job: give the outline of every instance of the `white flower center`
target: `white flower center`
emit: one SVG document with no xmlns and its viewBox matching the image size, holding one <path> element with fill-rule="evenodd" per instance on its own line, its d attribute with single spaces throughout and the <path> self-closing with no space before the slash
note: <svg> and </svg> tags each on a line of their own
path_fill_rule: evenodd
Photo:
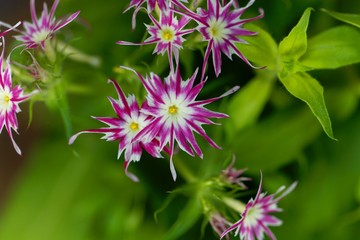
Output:
<svg viewBox="0 0 360 240">
<path fill-rule="evenodd" d="M 226 28 L 226 24 L 220 19 L 210 19 L 209 24 L 208 31 L 210 38 L 211 38 L 215 41 L 221 41 L 225 38 L 228 31 Z"/>
<path fill-rule="evenodd" d="M 174 27 L 167 26 L 159 30 L 159 36 L 161 40 L 168 43 L 168 42 L 172 42 L 174 40 L 175 36 L 175 32 L 173 28 Z"/>
<path fill-rule="evenodd" d="M 261 218 L 262 214 L 262 208 L 258 204 L 248 209 L 247 213 L 244 220 L 244 223 L 249 226 L 253 226 L 257 225 L 259 219 Z"/>
<path fill-rule="evenodd" d="M 41 29 L 40 31 L 36 32 L 32 35 L 32 40 L 33 42 L 38 44 L 46 40 L 50 34 L 50 30 L 46 29 Z"/>
</svg>

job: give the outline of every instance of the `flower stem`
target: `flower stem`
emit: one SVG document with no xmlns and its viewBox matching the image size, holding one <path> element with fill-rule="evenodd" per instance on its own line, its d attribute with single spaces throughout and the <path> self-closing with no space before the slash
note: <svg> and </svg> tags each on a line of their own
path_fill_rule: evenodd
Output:
<svg viewBox="0 0 360 240">
<path fill-rule="evenodd" d="M 241 214 L 242 213 L 244 212 L 246 205 L 242 202 L 238 200 L 231 198 L 227 197 L 223 197 L 223 201 L 226 205 L 230 207 Z"/>
<path fill-rule="evenodd" d="M 51 39 L 47 39 L 44 44 L 45 44 L 45 46 L 44 51 L 45 55 L 51 64 L 55 64 L 56 60 L 56 53 L 54 47 L 51 42 Z"/>
<path fill-rule="evenodd" d="M 194 174 L 184 162 L 183 160 L 178 157 L 180 156 L 176 156 L 176 168 L 177 170 L 180 174 L 188 183 L 193 182 L 195 182 L 197 179 Z M 174 163 L 175 165 L 175 162 Z"/>
</svg>

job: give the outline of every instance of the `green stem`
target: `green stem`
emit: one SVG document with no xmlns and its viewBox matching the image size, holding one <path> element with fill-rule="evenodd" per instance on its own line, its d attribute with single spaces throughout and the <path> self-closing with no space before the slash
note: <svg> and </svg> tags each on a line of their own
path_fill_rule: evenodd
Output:
<svg viewBox="0 0 360 240">
<path fill-rule="evenodd" d="M 51 64 L 55 64 L 56 62 L 56 52 L 54 46 L 52 44 L 51 39 L 47 39 L 45 42 L 45 44 L 44 53 L 47 58 Z"/>
<path fill-rule="evenodd" d="M 71 137 L 72 131 L 72 127 L 70 119 L 70 115 L 69 106 L 67 98 L 66 85 L 65 81 L 62 77 L 61 62 L 56 61 L 56 55 L 52 56 L 55 54 L 54 48 L 46 47 L 45 53 L 49 60 L 50 64 L 52 64 L 52 72 L 51 76 L 52 76 L 50 85 L 52 85 L 49 91 L 52 91 L 52 98 L 48 99 L 50 105 L 56 108 L 59 112 L 63 121 L 67 138 Z"/>
<path fill-rule="evenodd" d="M 225 204 L 241 214 L 241 212 L 242 214 L 245 210 L 246 205 L 242 202 L 232 198 L 227 197 L 223 197 L 222 199 Z"/>
<path fill-rule="evenodd" d="M 65 90 L 64 92 L 63 81 L 62 81 L 58 83 L 55 88 L 57 100 L 58 100 L 57 105 L 59 111 L 61 116 L 64 123 L 64 125 L 67 139 L 68 138 L 70 138 L 72 131 L 72 127 L 70 119 L 70 113 L 67 98 Z"/>
<path fill-rule="evenodd" d="M 63 42 L 59 41 L 57 41 L 57 49 L 59 49 L 62 54 L 71 59 L 79 62 L 83 62 L 89 64 L 94 67 L 99 67 L 101 64 L 101 59 L 97 57 L 86 54 L 79 50 L 71 46 L 70 46 Z"/>
<path fill-rule="evenodd" d="M 195 9 L 202 4 L 200 3 L 204 0 L 193 0 L 190 6 L 191 11 L 192 10 L 196 10 Z"/>
<path fill-rule="evenodd" d="M 195 182 L 197 179 L 194 174 L 179 156 L 175 156 L 177 157 L 173 157 L 177 161 L 174 161 L 174 163 L 176 167 L 176 169 L 180 174 L 188 183 Z"/>
</svg>

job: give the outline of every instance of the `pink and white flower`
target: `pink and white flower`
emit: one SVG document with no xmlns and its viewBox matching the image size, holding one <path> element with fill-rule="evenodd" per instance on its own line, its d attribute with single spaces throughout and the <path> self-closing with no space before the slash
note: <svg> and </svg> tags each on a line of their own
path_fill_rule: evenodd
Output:
<svg viewBox="0 0 360 240">
<path fill-rule="evenodd" d="M 142 149 L 144 149 L 154 157 L 161 158 L 158 141 L 154 139 L 145 143 L 141 140 L 134 140 L 135 135 L 149 124 L 152 118 L 144 114 L 139 111 L 139 107 L 134 95 L 129 95 L 127 98 L 115 80 L 109 80 L 114 86 L 118 95 L 118 100 L 108 97 L 117 116 L 118 117 L 92 117 L 97 120 L 108 125 L 109 126 L 98 129 L 91 129 L 78 132 L 69 139 L 69 144 L 72 144 L 81 133 L 99 133 L 105 135 L 101 138 L 110 141 L 114 141 L 119 140 L 118 155 L 118 159 L 125 150 L 125 157 L 124 167 L 126 175 L 134 181 L 138 181 L 138 178 L 133 174 L 128 172 L 129 163 L 141 161 L 140 160 L 142 153 Z"/>
<path fill-rule="evenodd" d="M 161 151 L 168 143 L 170 154 L 170 168 L 174 181 L 176 178 L 176 174 L 172 159 L 174 151 L 174 142 L 176 141 L 181 149 L 193 157 L 195 152 L 201 159 L 203 154 L 193 134 L 195 132 L 204 138 L 213 148 L 220 148 L 206 133 L 202 126 L 204 124 L 215 124 L 208 118 L 222 118 L 229 117 L 225 114 L 208 110 L 204 106 L 230 94 L 238 90 L 238 86 L 231 89 L 219 97 L 197 101 L 195 100 L 204 85 L 205 81 L 202 81 L 198 84 L 194 86 L 194 82 L 197 74 L 197 70 L 188 80 L 183 81 L 180 75 L 179 66 L 175 72 L 171 71 L 169 76 L 163 82 L 160 77 L 152 73 L 145 78 L 130 68 L 122 67 L 135 72 L 142 82 L 148 94 L 146 101 L 141 110 L 141 112 L 152 117 L 154 119 L 135 136 L 135 140 L 141 139 L 149 142 L 158 137 Z"/>
<path fill-rule="evenodd" d="M 18 85 L 13 88 L 12 83 L 11 68 L 9 58 L 4 62 L 4 50 L 5 46 L 3 46 L 2 52 L 0 58 L 0 134 L 4 127 L 7 131 L 9 135 L 13 145 L 17 153 L 21 156 L 21 151 L 14 139 L 12 133 L 13 129 L 17 134 L 18 126 L 17 115 L 21 110 L 19 106 L 20 103 L 28 99 L 31 95 L 37 93 L 35 91 L 25 96 L 23 89 Z M 6 32 L 2 32 L 2 36 L 3 35 Z M 3 44 L 4 42 L 3 36 L 2 40 Z"/>
<path fill-rule="evenodd" d="M 198 23 L 197 29 L 202 35 L 204 41 L 208 42 L 208 45 L 206 49 L 202 69 L 202 79 L 204 78 L 206 66 L 211 52 L 216 77 L 220 75 L 222 62 L 221 57 L 221 53 L 223 53 L 230 59 L 232 59 L 232 54 L 236 55 L 249 65 L 253 67 L 243 54 L 239 51 L 235 44 L 238 43 L 247 43 L 239 37 L 243 36 L 251 36 L 257 33 L 243 28 L 243 25 L 248 22 L 262 18 L 264 14 L 262 9 L 259 9 L 259 15 L 253 18 L 243 19 L 239 19 L 242 15 L 256 0 L 250 0 L 248 4 L 244 7 L 231 10 L 231 6 L 234 4 L 234 0 L 230 0 L 223 8 L 219 0 L 207 0 L 207 11 L 203 9 L 198 9 L 197 15 L 176 0 L 174 0 L 175 4 L 185 10 L 185 14 Z"/>
<path fill-rule="evenodd" d="M 286 191 L 284 186 L 280 187 L 275 194 L 272 194 L 266 197 L 266 193 L 261 193 L 262 189 L 262 182 L 261 180 L 257 194 L 255 199 L 250 199 L 245 208 L 245 211 L 241 215 L 241 219 L 230 227 L 225 231 L 221 234 L 221 239 L 225 236 L 231 231 L 235 230 L 235 237 L 240 233 L 240 240 L 254 240 L 255 238 L 260 240 L 264 239 L 264 232 L 270 239 L 275 240 L 276 238 L 275 236 L 269 228 L 269 226 L 279 226 L 283 223 L 281 220 L 269 214 L 275 212 L 279 212 L 283 210 L 277 206 L 277 203 L 284 197 L 292 191 L 296 186 L 298 182 L 294 182 Z M 280 194 L 282 191 L 282 195 L 276 197 L 276 195 Z"/>
<path fill-rule="evenodd" d="M 35 0 L 30 0 L 30 7 L 31 13 L 32 23 L 28 22 L 24 22 L 25 31 L 21 32 L 23 34 L 15 36 L 16 39 L 22 42 L 22 44 L 26 46 L 26 48 L 36 48 L 38 45 L 45 49 L 45 40 L 52 38 L 56 31 L 62 28 L 74 20 L 78 15 L 81 11 L 78 11 L 72 14 L 65 20 L 60 20 L 56 21 L 54 14 L 60 0 L 55 0 L 51 8 L 50 12 L 48 12 L 47 4 L 44 2 L 43 10 L 40 18 L 37 18 L 35 8 Z"/>
<path fill-rule="evenodd" d="M 186 40 L 182 37 L 194 31 L 195 29 L 183 30 L 184 26 L 191 20 L 187 17 L 181 17 L 180 21 L 174 16 L 173 11 L 168 11 L 167 13 L 163 12 L 160 13 L 160 19 L 159 23 L 149 12 L 148 15 L 154 25 L 147 25 L 146 23 L 147 30 L 150 35 L 151 36 L 142 43 L 135 43 L 123 41 L 118 41 L 117 44 L 124 45 L 143 45 L 157 43 L 153 53 L 162 54 L 168 51 L 168 56 L 170 67 L 173 68 L 173 54 L 174 54 L 176 62 L 178 62 L 179 56 L 179 51 L 182 47 L 182 43 Z"/>
</svg>

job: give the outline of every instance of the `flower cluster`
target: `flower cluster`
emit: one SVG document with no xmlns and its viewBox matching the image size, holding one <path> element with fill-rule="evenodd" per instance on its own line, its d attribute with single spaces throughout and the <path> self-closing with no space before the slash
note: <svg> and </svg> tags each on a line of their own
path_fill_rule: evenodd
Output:
<svg viewBox="0 0 360 240">
<path fill-rule="evenodd" d="M 203 41 L 207 42 L 207 46 L 203 62 L 201 74 L 201 79 L 204 78 L 208 61 L 211 53 L 214 68 L 216 76 L 220 75 L 222 65 L 221 54 L 225 54 L 228 58 L 232 59 L 232 53 L 241 58 L 244 62 L 253 67 L 243 54 L 236 47 L 235 43 L 247 43 L 240 37 L 254 35 L 257 33 L 243 28 L 245 23 L 259 19 L 264 16 L 263 10 L 259 9 L 259 15 L 255 17 L 246 19 L 240 19 L 243 14 L 256 0 L 250 0 L 247 5 L 241 8 L 237 5 L 236 1 L 232 0 L 227 3 L 216 0 L 206 0 L 206 9 L 198 8 L 196 12 L 192 11 L 179 0 L 164 1 L 156 0 L 152 1 L 148 0 L 148 15 L 154 25 L 147 25 L 147 31 L 151 36 L 142 43 L 131 43 L 124 41 L 117 42 L 118 44 L 127 45 L 133 44 L 134 45 L 157 43 L 154 53 L 163 53 L 168 51 L 171 68 L 172 66 L 172 52 L 178 60 L 178 50 L 182 48 L 182 44 L 185 40 L 182 36 L 195 31 L 201 34 Z M 135 26 L 135 17 L 140 8 L 145 1 L 143 0 L 139 1 L 131 1 L 129 8 L 136 7 L 133 17 L 133 26 Z M 161 11 L 160 12 L 160 21 L 156 21 L 155 17 L 151 13 L 157 3 Z M 195 22 L 196 26 L 186 30 L 182 29 L 191 22 Z M 179 22 L 175 15 L 177 13 L 181 18 Z"/>
<path fill-rule="evenodd" d="M 79 12 L 74 13 L 64 20 L 56 20 L 54 14 L 60 0 L 55 0 L 49 12 L 46 3 L 44 3 L 43 10 L 40 18 L 37 18 L 35 10 L 35 0 L 30 0 L 30 10 L 32 21 L 31 23 L 26 21 L 22 23 L 20 22 L 13 26 L 12 26 L 0 21 L 0 25 L 7 27 L 8 29 L 0 33 L 2 49 L 0 60 L 0 133 L 5 126 L 15 149 L 18 154 L 21 154 L 21 150 L 13 139 L 12 131 L 17 132 L 18 126 L 17 113 L 21 111 L 19 105 L 22 102 L 29 99 L 33 94 L 40 92 L 36 89 L 33 89 L 30 94 L 25 94 L 23 88 L 19 85 L 13 86 L 12 75 L 12 64 L 10 60 L 10 56 L 14 49 L 21 48 L 26 51 L 33 50 L 37 52 L 38 48 L 46 54 L 51 52 L 52 58 L 54 57 L 54 49 L 47 49 L 46 43 L 50 42 L 56 32 L 72 21 L 78 16 Z M 28 71 L 32 82 L 37 82 L 44 74 L 39 73 L 43 70 L 32 53 L 29 53 L 34 63 L 30 66 L 24 66 L 18 63 L 17 66 L 21 66 Z M 19 43 L 10 53 L 6 60 L 4 57 L 5 46 L 4 45 L 4 35 L 12 30 L 18 33 L 18 35 L 14 36 Z M 23 26 L 24 30 L 18 30 L 17 28 L 21 23 Z"/>
<path fill-rule="evenodd" d="M 139 180 L 132 174 L 128 173 L 127 169 L 130 162 L 139 161 L 143 148 L 154 157 L 162 157 L 161 151 L 164 151 L 170 155 L 170 168 L 174 181 L 176 178 L 176 173 L 172 159 L 176 143 L 181 150 L 192 156 L 198 155 L 202 159 L 203 153 L 195 138 L 194 132 L 203 137 L 213 148 L 220 148 L 208 135 L 203 128 L 203 124 L 215 124 L 209 118 L 222 118 L 229 117 L 225 114 L 208 110 L 205 106 L 238 90 L 238 85 L 232 88 L 221 96 L 204 100 L 195 100 L 206 83 L 205 72 L 210 53 L 212 53 L 215 72 L 218 77 L 221 70 L 221 52 L 230 57 L 234 53 L 251 65 L 235 46 L 235 42 L 245 42 L 239 37 L 257 34 L 254 32 L 244 29 L 243 25 L 247 22 L 261 18 L 263 14 L 262 9 L 259 16 L 249 19 L 240 19 L 241 15 L 253 4 L 254 0 L 250 1 L 245 7 L 241 8 L 232 0 L 227 3 L 216 0 L 206 0 L 206 10 L 201 8 L 194 12 L 186 5 L 187 1 L 173 0 L 132 0 L 126 10 L 135 8 L 133 15 L 133 29 L 135 26 L 136 16 L 143 6 L 152 24 L 146 25 L 149 36 L 143 43 L 136 43 L 124 41 L 117 41 L 118 45 L 137 45 L 156 44 L 154 53 L 163 54 L 167 51 L 170 70 L 168 76 L 163 79 L 154 73 L 144 76 L 128 67 L 122 67 L 134 72 L 139 78 L 147 93 L 146 100 L 139 109 L 133 94 L 126 98 L 120 87 L 113 81 L 119 96 L 119 100 L 109 99 L 117 116 L 116 118 L 106 117 L 94 118 L 110 126 L 106 128 L 84 130 L 71 137 L 69 142 L 71 145 L 80 133 L 100 133 L 105 134 L 104 138 L 109 141 L 119 140 L 118 158 L 125 149 L 125 173 L 134 180 Z M 200 83 L 195 84 L 197 69 L 187 81 L 182 79 L 179 65 L 180 51 L 183 47 L 184 37 L 195 32 L 202 35 L 204 41 L 208 42 L 201 71 Z M 159 20 L 154 13 L 158 12 Z M 156 7 L 160 11 L 155 11 Z"/>
<path fill-rule="evenodd" d="M 155 44 L 154 53 L 163 55 L 167 53 L 169 72 L 165 78 L 152 72 L 144 75 L 127 66 L 121 66 L 122 69 L 128 70 L 136 75 L 146 92 L 145 99 L 140 105 L 134 94 L 126 95 L 116 80 L 108 80 L 115 88 L 117 98 L 108 98 L 115 113 L 115 117 L 92 117 L 107 126 L 80 131 L 69 138 L 69 144 L 73 144 L 79 135 L 86 133 L 103 134 L 102 139 L 109 141 L 119 141 L 117 159 L 124 155 L 124 172 L 132 181 L 139 181 L 138 177 L 128 170 L 131 162 L 139 162 L 144 151 L 156 158 L 163 158 L 164 154 L 169 155 L 170 170 L 174 181 L 178 178 L 172 158 L 178 149 L 193 157 L 197 156 L 203 159 L 203 152 L 197 139 L 200 135 L 212 148 L 221 149 L 205 130 L 203 126 L 216 124 L 212 119 L 228 118 L 227 114 L 208 109 L 207 105 L 230 95 L 238 90 L 240 86 L 234 86 L 220 96 L 207 99 L 197 99 L 209 80 L 205 77 L 211 55 L 215 74 L 218 78 L 221 72 L 223 54 L 231 60 L 233 53 L 250 66 L 256 69 L 239 50 L 235 44 L 246 43 L 241 37 L 254 35 L 258 33 L 245 29 L 244 24 L 264 17 L 263 9 L 259 9 L 259 14 L 253 18 L 241 19 L 244 12 L 254 4 L 255 0 L 251 0 L 242 8 L 236 0 L 206 0 L 195 11 L 191 10 L 201 1 L 194 1 L 192 6 L 187 0 L 131 0 L 126 11 L 134 8 L 131 27 L 136 28 L 136 17 L 140 10 L 146 11 L 151 23 L 145 25 L 149 36 L 144 42 L 136 43 L 121 40 L 116 43 L 122 45 L 142 45 Z M 14 37 L 20 42 L 15 48 L 21 48 L 29 53 L 33 61 L 32 66 L 24 66 L 30 73 L 33 82 L 44 81 L 44 75 L 58 76 L 62 73 L 52 69 L 61 69 L 57 56 L 58 52 L 52 41 L 56 32 L 71 22 L 79 15 L 79 10 L 60 20 L 55 19 L 55 12 L 60 0 L 55 0 L 50 10 L 45 3 L 39 18 L 35 11 L 35 0 L 30 0 L 30 9 L 32 22 L 23 22 L 23 30 L 17 29 L 21 22 L 13 26 L 0 22 L 0 24 L 8 28 L 0 34 L 2 50 L 0 60 L 0 134 L 5 127 L 17 153 L 22 154 L 13 137 L 13 131 L 17 133 L 18 126 L 17 115 L 20 110 L 19 104 L 40 91 L 34 90 L 27 94 L 20 84 L 13 86 L 10 56 L 4 59 L 5 43 L 4 37 L 10 30 L 20 33 Z M 283 210 L 277 206 L 278 202 L 295 188 L 296 182 L 287 189 L 283 186 L 274 194 L 268 195 L 262 191 L 262 176 L 256 196 L 244 204 L 225 192 L 230 189 L 233 194 L 247 189 L 245 182 L 252 180 L 243 176 L 245 169 L 234 168 L 235 159 L 216 179 L 198 185 L 204 188 L 201 199 L 210 224 L 219 237 L 229 239 L 229 233 L 233 231 L 243 240 L 263 239 L 265 234 L 271 239 L 276 239 L 269 227 L 282 225 L 282 221 L 270 214 Z M 180 69 L 181 51 L 187 36 L 195 34 L 201 38 L 204 53 L 201 69 L 195 68 L 188 79 L 183 78 Z M 63 95 L 64 91 L 55 81 L 53 91 L 55 96 L 54 101 L 66 116 Z M 241 219 L 234 223 L 226 217 L 228 212 L 216 207 L 221 204 L 229 206 L 240 214 Z M 44 70 L 41 65 L 49 66 L 54 72 Z M 193 42 L 200 38 L 194 37 Z M 37 56 L 36 51 L 42 53 Z M 44 57 L 47 61 L 44 65 Z"/>
</svg>

